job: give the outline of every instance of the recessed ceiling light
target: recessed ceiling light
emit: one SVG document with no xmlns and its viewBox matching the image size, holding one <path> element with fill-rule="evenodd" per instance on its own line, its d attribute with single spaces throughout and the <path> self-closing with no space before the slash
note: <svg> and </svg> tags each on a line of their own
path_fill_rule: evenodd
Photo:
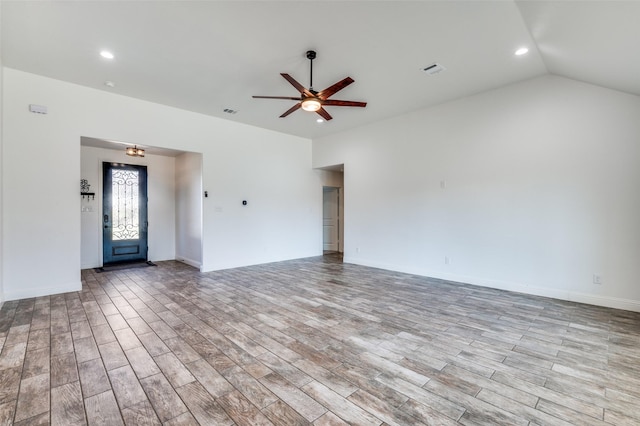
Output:
<svg viewBox="0 0 640 426">
<path fill-rule="evenodd" d="M 315 121 L 318 123 L 323 123 L 324 121 L 324 119 L 320 118 L 319 118 Z"/>
<path fill-rule="evenodd" d="M 525 54 L 528 53 L 529 49 L 525 47 L 522 47 L 515 51 L 515 55 L 520 56 Z"/>
<path fill-rule="evenodd" d="M 114 55 L 110 51 L 104 50 L 103 49 L 100 53 L 100 54 L 103 58 L 110 59 L 114 59 Z"/>
<path fill-rule="evenodd" d="M 105 80 L 104 85 L 111 88 L 115 87 L 115 83 L 111 81 L 106 81 Z"/>
</svg>

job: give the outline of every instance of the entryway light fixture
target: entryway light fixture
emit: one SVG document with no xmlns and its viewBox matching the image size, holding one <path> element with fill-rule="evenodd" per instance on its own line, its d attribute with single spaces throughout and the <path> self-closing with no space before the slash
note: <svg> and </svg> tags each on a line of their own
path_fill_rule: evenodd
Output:
<svg viewBox="0 0 640 426">
<path fill-rule="evenodd" d="M 126 147 L 126 154 L 129 156 L 140 157 L 144 157 L 145 155 L 145 150 L 143 149 L 137 148 L 137 146 L 133 147 L 130 146 Z"/>
</svg>

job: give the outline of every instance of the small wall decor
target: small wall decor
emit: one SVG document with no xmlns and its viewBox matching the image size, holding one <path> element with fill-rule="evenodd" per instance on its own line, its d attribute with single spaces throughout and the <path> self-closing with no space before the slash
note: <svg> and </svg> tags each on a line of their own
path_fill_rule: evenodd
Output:
<svg viewBox="0 0 640 426">
<path fill-rule="evenodd" d="M 95 198 L 95 194 L 94 192 L 90 192 L 90 186 L 91 186 L 86 179 L 81 179 L 80 183 L 81 187 L 81 195 L 84 200 L 85 196 L 86 196 L 88 200 L 90 199 L 94 200 Z"/>
</svg>

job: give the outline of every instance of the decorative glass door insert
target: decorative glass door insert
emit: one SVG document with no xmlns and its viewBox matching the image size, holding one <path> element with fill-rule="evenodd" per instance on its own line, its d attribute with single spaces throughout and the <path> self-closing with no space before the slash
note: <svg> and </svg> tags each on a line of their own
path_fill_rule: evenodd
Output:
<svg viewBox="0 0 640 426">
<path fill-rule="evenodd" d="M 139 227 L 140 223 L 139 218 L 139 172 L 136 170 L 120 170 L 111 168 L 112 192 L 112 210 L 111 214 L 112 222 L 112 240 L 130 240 L 139 238 L 140 231 Z"/>
</svg>

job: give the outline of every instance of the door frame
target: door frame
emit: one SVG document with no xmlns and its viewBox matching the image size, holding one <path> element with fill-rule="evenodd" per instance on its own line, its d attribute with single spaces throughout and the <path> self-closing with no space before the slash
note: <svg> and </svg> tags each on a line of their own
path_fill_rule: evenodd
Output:
<svg viewBox="0 0 640 426">
<path fill-rule="evenodd" d="M 100 223 L 102 239 L 101 250 L 102 254 L 101 258 L 102 262 L 102 266 L 114 264 L 141 261 L 148 261 L 148 244 L 149 240 L 148 235 L 148 169 L 146 165 L 136 164 L 128 164 L 111 161 L 102 161 L 101 186 L 101 195 L 102 205 L 100 211 Z M 111 206 L 111 197 L 106 197 L 106 183 L 108 180 L 107 173 L 114 166 L 118 166 L 132 170 L 143 172 L 143 177 L 139 192 L 139 210 L 140 208 L 139 231 L 140 238 L 144 243 L 140 245 L 139 256 L 134 258 L 108 261 L 105 248 L 107 247 L 105 218 L 106 212 Z M 107 223 L 112 224 L 111 211 L 108 215 L 109 219 Z"/>
<path fill-rule="evenodd" d="M 325 189 L 331 189 L 337 191 L 337 224 L 336 228 L 337 240 L 337 248 L 336 252 L 343 253 L 343 206 L 342 202 L 343 192 L 341 187 L 337 186 L 327 185 L 323 185 L 322 189 L 323 193 L 322 211 L 323 221 L 323 241 L 322 245 L 324 253 L 324 197 Z"/>
</svg>

